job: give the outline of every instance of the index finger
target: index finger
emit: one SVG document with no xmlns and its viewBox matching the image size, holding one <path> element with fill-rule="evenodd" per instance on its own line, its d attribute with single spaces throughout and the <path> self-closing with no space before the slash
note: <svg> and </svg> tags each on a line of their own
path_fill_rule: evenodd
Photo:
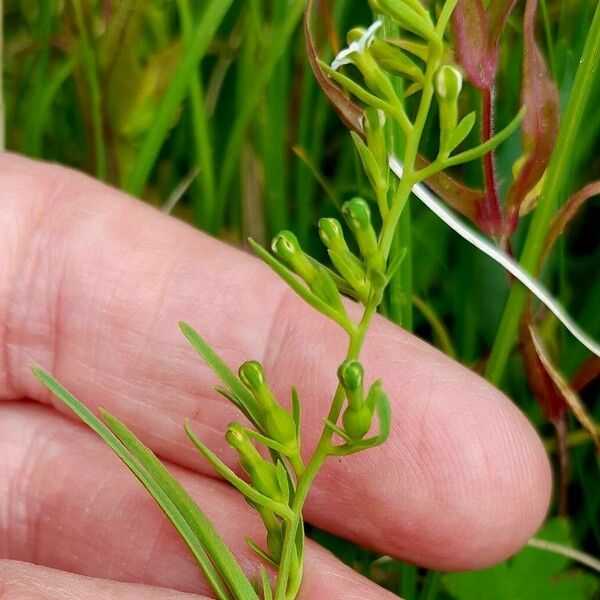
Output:
<svg viewBox="0 0 600 600">
<path fill-rule="evenodd" d="M 46 368 L 91 408 L 102 406 L 119 416 L 160 455 L 185 466 L 208 471 L 187 442 L 180 425 L 188 417 L 204 441 L 233 464 L 234 457 L 222 440 L 226 424 L 238 415 L 211 390 L 217 380 L 183 339 L 175 323 L 182 318 L 200 331 L 232 368 L 253 357 L 263 362 L 277 395 L 284 398 L 295 383 L 302 397 L 305 442 L 310 448 L 320 432 L 336 382 L 336 369 L 345 354 L 345 336 L 337 327 L 304 305 L 261 262 L 78 173 L 5 154 L 0 160 L 1 309 L 6 316 L 0 335 L 0 347 L 5 358 L 0 370 L 0 397 L 7 399 L 32 398 L 48 402 L 49 394 L 31 377 L 27 365 L 34 360 Z M 550 489 L 549 463 L 538 437 L 523 416 L 500 392 L 423 342 L 382 319 L 376 319 L 366 342 L 362 360 L 369 378 L 382 378 L 393 405 L 394 422 L 390 440 L 383 447 L 341 460 L 330 460 L 316 481 L 304 513 L 310 522 L 386 553 L 441 569 L 481 567 L 513 553 L 537 528 L 546 511 Z"/>
</svg>

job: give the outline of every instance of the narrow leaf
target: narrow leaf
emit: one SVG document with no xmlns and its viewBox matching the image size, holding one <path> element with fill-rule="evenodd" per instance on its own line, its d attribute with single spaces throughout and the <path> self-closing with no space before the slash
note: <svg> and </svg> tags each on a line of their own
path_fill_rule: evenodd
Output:
<svg viewBox="0 0 600 600">
<path fill-rule="evenodd" d="M 103 412 L 102 416 L 109 429 L 116 435 L 138 462 L 169 497 L 196 534 L 213 563 L 236 597 L 240 599 L 257 599 L 250 582 L 229 548 L 219 535 L 210 521 L 181 485 L 170 473 L 150 449 L 145 446 L 126 426 L 110 413 Z"/>
<path fill-rule="evenodd" d="M 279 566 L 271 557 L 268 553 L 249 537 L 245 537 L 245 541 L 249 548 L 255 553 L 264 561 L 268 564 L 277 569 Z"/>
<path fill-rule="evenodd" d="M 105 442 L 137 478 L 152 496 L 161 509 L 177 530 L 189 548 L 208 581 L 220 600 L 232 600 L 232 596 L 213 565 L 202 543 L 170 497 L 164 492 L 162 488 L 147 472 L 114 433 L 83 404 L 50 375 L 35 365 L 32 369 L 34 375 L 77 416 Z"/>
<path fill-rule="evenodd" d="M 184 335 L 190 342 L 194 348 L 224 384 L 231 390 L 232 394 L 223 394 L 223 390 L 218 391 L 234 402 L 242 406 L 247 416 L 249 416 L 253 423 L 260 428 L 261 413 L 257 404 L 253 396 L 234 373 L 230 370 L 224 362 L 200 335 L 189 325 L 183 322 L 178 323 Z"/>
<path fill-rule="evenodd" d="M 502 130 L 485 142 L 471 149 L 455 155 L 444 161 L 444 168 L 461 164 L 475 160 L 494 150 L 511 136 L 517 129 L 527 114 L 526 109 L 522 108 L 508 125 Z"/>
<path fill-rule="evenodd" d="M 475 112 L 471 112 L 462 119 L 458 125 L 450 135 L 448 142 L 447 152 L 450 153 L 456 149 L 467 137 L 475 125 L 476 117 Z"/>
</svg>

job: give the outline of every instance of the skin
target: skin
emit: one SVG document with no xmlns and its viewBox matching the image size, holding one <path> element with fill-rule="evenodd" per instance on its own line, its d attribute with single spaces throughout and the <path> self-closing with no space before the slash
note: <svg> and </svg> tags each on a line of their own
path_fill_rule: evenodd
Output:
<svg viewBox="0 0 600 600">
<path fill-rule="evenodd" d="M 263 544 L 264 534 L 259 520 L 245 502 L 215 475 L 186 439 L 181 424 L 189 418 L 197 435 L 233 467 L 237 459 L 223 438 L 227 423 L 240 418 L 232 407 L 211 390 L 217 381 L 178 330 L 177 320 L 185 320 L 199 331 L 233 369 L 249 358 L 262 361 L 274 392 L 287 403 L 291 384 L 297 384 L 302 398 L 304 445 L 315 443 L 336 384 L 336 369 L 344 356 L 344 333 L 293 295 L 260 261 L 77 172 L 3 153 L 0 164 L 0 596 L 45 600 L 57 598 L 103 598 L 182 599 L 210 593 L 176 533 L 143 489 L 96 436 L 79 423 L 32 375 L 28 366 L 34 362 L 48 370 L 94 411 L 101 406 L 118 416 L 157 453 L 207 512 L 250 574 L 256 562 L 242 541 L 246 533 Z M 315 482 L 306 507 L 306 521 L 363 545 L 424 566 L 445 570 L 482 568 L 510 556 L 536 531 L 547 511 L 551 489 L 550 467 L 540 440 L 524 416 L 501 392 L 425 343 L 382 319 L 375 319 L 363 352 L 366 384 L 381 377 L 393 407 L 393 430 L 387 445 L 349 458 L 330 460 Z M 348 569 L 321 548 L 308 543 L 302 600 L 383 599 L 392 596 Z"/>
</svg>

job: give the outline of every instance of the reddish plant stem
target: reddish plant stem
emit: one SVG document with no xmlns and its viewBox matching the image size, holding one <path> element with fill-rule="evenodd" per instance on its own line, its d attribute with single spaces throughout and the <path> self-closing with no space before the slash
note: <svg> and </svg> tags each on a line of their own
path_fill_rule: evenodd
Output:
<svg viewBox="0 0 600 600">
<path fill-rule="evenodd" d="M 558 455 L 558 504 L 559 516 L 568 517 L 568 494 L 570 467 L 570 462 L 569 449 L 567 441 L 567 428 L 565 412 L 563 411 L 561 415 L 555 419 L 552 423 L 555 429 Z"/>
<path fill-rule="evenodd" d="M 495 154 L 493 151 L 483 156 L 483 161 L 485 196 L 483 205 L 481 208 L 480 220 L 482 229 L 487 233 L 497 239 L 501 236 L 503 221 L 503 214 L 499 199 L 497 179 L 495 159 Z M 492 86 L 481 91 L 482 97 L 482 144 L 488 141 L 494 136 L 494 108 L 495 88 Z"/>
</svg>

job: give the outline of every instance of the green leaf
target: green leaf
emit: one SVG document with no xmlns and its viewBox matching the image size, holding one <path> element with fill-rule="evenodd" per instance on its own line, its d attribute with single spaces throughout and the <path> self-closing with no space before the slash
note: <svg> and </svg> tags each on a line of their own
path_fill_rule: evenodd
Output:
<svg viewBox="0 0 600 600">
<path fill-rule="evenodd" d="M 300 440 L 301 418 L 301 409 L 299 395 L 297 388 L 293 385 L 291 395 L 292 393 L 292 415 L 296 424 L 296 436 L 298 440 Z"/>
<path fill-rule="evenodd" d="M 260 570 L 263 592 L 263 600 L 273 600 L 273 593 L 270 582 L 268 574 L 265 568 L 261 564 Z"/>
<path fill-rule="evenodd" d="M 248 590 L 249 583 L 242 571 L 238 572 L 239 588 L 232 588 L 236 593 L 234 597 L 228 589 L 215 566 L 219 563 L 213 563 L 211 554 L 215 549 L 210 542 L 217 541 L 216 546 L 220 545 L 218 536 L 214 530 L 212 540 L 209 531 L 212 527 L 208 522 L 208 529 L 196 530 L 180 509 L 174 499 L 153 476 L 152 474 L 114 433 L 83 404 L 50 375 L 35 365 L 32 369 L 35 376 L 91 429 L 100 436 L 130 470 L 148 491 L 172 523 L 188 546 L 205 576 L 220 600 L 231 600 L 244 597 L 237 594 Z M 225 561 L 228 553 L 235 562 L 228 548 L 224 546 L 225 552 L 222 556 Z M 205 545 L 205 540 L 209 541 L 209 545 Z M 252 594 L 249 598 L 256 598 Z"/>
<path fill-rule="evenodd" d="M 387 396 L 380 388 L 380 382 L 379 380 L 371 386 L 366 402 L 373 404 L 378 420 L 379 431 L 377 435 L 360 441 L 350 440 L 346 434 L 335 425 L 326 420 L 327 425 L 342 437 L 348 440 L 348 443 L 335 447 L 331 452 L 332 455 L 350 455 L 364 450 L 382 445 L 387 441 L 391 430 L 391 407 Z"/>
<path fill-rule="evenodd" d="M 246 543 L 253 552 L 256 553 L 263 561 L 277 569 L 279 565 L 271 558 L 271 556 L 249 537 L 246 537 L 245 540 Z"/>
<path fill-rule="evenodd" d="M 510 560 L 483 571 L 447 574 L 443 578 L 443 585 L 455 600 L 538 600 L 542 599 L 563 600 L 591 600 L 599 587 L 599 579 L 587 572 L 572 569 L 566 570 L 570 562 L 567 557 L 536 548 L 527 547 Z M 549 521 L 538 535 L 540 539 L 570 546 L 569 523 L 566 519 L 557 518 Z"/>
<path fill-rule="evenodd" d="M 217 391 L 226 397 L 242 410 L 247 417 L 261 430 L 261 413 L 256 401 L 250 392 L 217 354 L 201 336 L 189 325 L 183 322 L 178 322 L 183 333 L 203 359 L 211 368 L 219 378 L 229 389 L 231 394 L 221 388 L 217 388 Z"/>
<path fill-rule="evenodd" d="M 349 333 L 353 332 L 355 328 L 354 325 L 345 314 L 341 314 L 319 298 L 300 282 L 293 273 L 272 256 L 268 251 L 251 239 L 247 241 L 260 258 L 274 271 L 303 299 L 314 308 L 336 322 Z"/>
<path fill-rule="evenodd" d="M 458 165 L 478 159 L 494 150 L 514 133 L 519 126 L 523 119 L 526 111 L 523 107 L 512 121 L 501 131 L 484 143 L 476 147 L 453 156 L 443 161 L 443 168 L 445 169 L 449 167 Z"/>
<path fill-rule="evenodd" d="M 447 148 L 445 148 L 446 152 L 450 153 L 462 143 L 467 137 L 475 125 L 476 117 L 476 113 L 473 111 L 463 118 L 449 136 L 448 141 Z"/>
<path fill-rule="evenodd" d="M 218 571 L 239 599 L 254 598 L 254 596 L 245 596 L 252 588 L 249 581 L 229 548 L 218 534 L 210 521 L 185 490 L 160 461 L 126 426 L 115 417 L 106 411 L 102 411 L 102 417 L 109 428 L 120 440 L 154 480 L 170 498 L 197 535 Z"/>
</svg>

